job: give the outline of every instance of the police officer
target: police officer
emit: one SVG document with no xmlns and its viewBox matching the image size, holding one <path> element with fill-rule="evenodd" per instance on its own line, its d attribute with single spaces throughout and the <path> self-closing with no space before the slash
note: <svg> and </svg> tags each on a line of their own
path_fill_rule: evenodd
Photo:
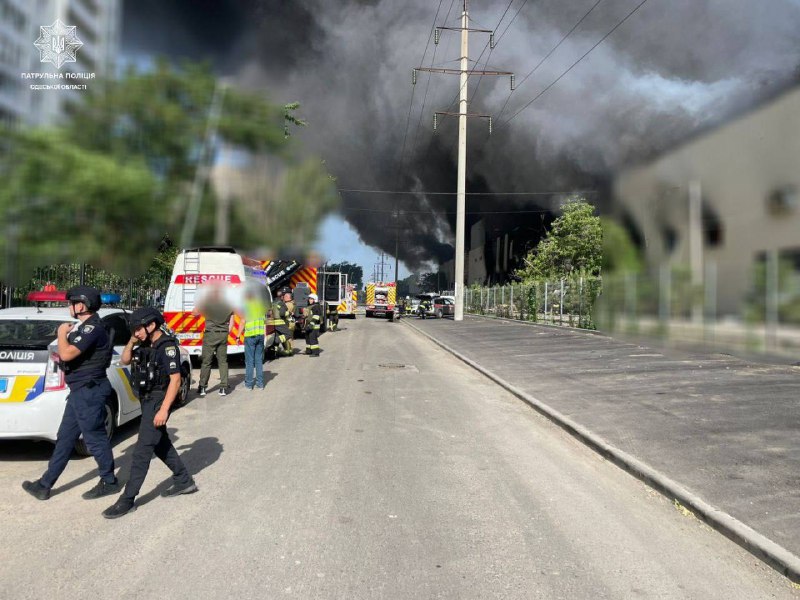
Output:
<svg viewBox="0 0 800 600">
<path fill-rule="evenodd" d="M 306 344 L 305 353 L 315 357 L 320 355 L 319 337 L 320 331 L 320 326 L 323 316 L 322 310 L 318 302 L 318 295 L 311 293 L 308 297 L 309 306 L 305 310 L 305 317 L 304 326 L 306 337 Z"/>
<path fill-rule="evenodd" d="M 23 489 L 41 501 L 48 499 L 53 486 L 67 465 L 75 444 L 81 434 L 89 450 L 97 462 L 100 480 L 96 486 L 81 496 L 86 499 L 93 499 L 119 492 L 120 487 L 114 473 L 115 466 L 110 443 L 105 426 L 107 411 L 106 405 L 113 398 L 113 390 L 106 373 L 113 353 L 113 343 L 97 313 L 101 305 L 100 293 L 97 289 L 87 286 L 76 286 L 67 291 L 66 298 L 70 305 L 70 315 L 80 321 L 76 324 L 63 322 L 57 330 L 57 350 L 65 372 L 65 381 L 70 389 L 61 423 L 57 435 L 57 441 L 46 472 L 39 480 L 22 482 Z"/>
<path fill-rule="evenodd" d="M 151 307 L 144 307 L 134 311 L 131 318 L 132 337 L 124 349 L 120 361 L 124 365 L 132 364 L 131 379 L 137 395 L 140 400 L 142 413 L 138 438 L 133 455 L 129 480 L 117 502 L 102 513 L 104 517 L 111 519 L 120 517 L 136 509 L 134 502 L 146 477 L 151 459 L 154 454 L 173 472 L 172 486 L 161 494 L 166 497 L 196 492 L 198 488 L 179 456 L 170 439 L 166 427 L 171 407 L 177 396 L 181 385 L 180 356 L 177 340 L 160 328 L 165 322 L 159 311 Z"/>
<path fill-rule="evenodd" d="M 293 334 L 290 328 L 290 322 L 293 328 L 293 312 L 292 292 L 290 288 L 285 287 L 278 290 L 279 300 L 273 304 L 272 311 L 273 322 L 278 339 L 283 349 L 280 354 L 283 356 L 289 356 L 293 355 L 293 351 L 292 342 Z"/>
</svg>

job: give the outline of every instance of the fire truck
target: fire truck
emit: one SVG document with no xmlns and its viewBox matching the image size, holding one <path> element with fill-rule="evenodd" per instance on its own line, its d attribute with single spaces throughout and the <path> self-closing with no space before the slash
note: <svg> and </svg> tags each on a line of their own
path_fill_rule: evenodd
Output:
<svg viewBox="0 0 800 600">
<path fill-rule="evenodd" d="M 396 307 L 396 284 L 393 282 L 371 282 L 367 284 L 366 295 L 366 317 L 381 316 L 386 316 L 391 322 L 394 318 Z"/>
</svg>

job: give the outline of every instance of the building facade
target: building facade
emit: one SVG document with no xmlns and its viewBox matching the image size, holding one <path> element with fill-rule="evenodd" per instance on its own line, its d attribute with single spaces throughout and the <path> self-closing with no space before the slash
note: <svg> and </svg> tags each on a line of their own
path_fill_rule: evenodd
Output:
<svg viewBox="0 0 800 600">
<path fill-rule="evenodd" d="M 800 188 L 800 88 L 795 88 L 751 112 L 689 142 L 647 164 L 623 171 L 614 180 L 615 213 L 643 240 L 646 263 L 653 274 L 664 265 L 692 267 L 701 282 L 713 275 L 718 315 L 740 315 L 746 297 L 753 285 L 755 267 L 771 255 L 800 267 L 800 204 L 797 199 Z"/>
<path fill-rule="evenodd" d="M 64 64 L 59 72 L 95 72 L 96 78 L 92 83 L 96 85 L 105 77 L 114 77 L 120 45 L 121 25 L 121 0 L 0 0 L 0 120 L 9 124 L 22 124 L 48 126 L 56 125 L 80 100 L 85 91 L 45 90 L 30 90 L 31 80 L 21 79 L 21 74 L 27 72 L 58 72 L 54 65 L 41 62 L 39 51 L 33 44 L 40 34 L 40 27 L 52 25 L 58 19 L 68 26 L 75 26 L 78 37 L 83 45 L 77 50 L 77 61 Z"/>
</svg>

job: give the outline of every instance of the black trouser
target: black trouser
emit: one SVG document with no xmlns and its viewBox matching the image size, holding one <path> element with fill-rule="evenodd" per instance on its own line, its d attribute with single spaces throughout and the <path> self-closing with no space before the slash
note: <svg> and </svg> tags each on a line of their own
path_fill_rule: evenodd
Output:
<svg viewBox="0 0 800 600">
<path fill-rule="evenodd" d="M 157 456 L 172 472 L 174 482 L 179 485 L 189 484 L 192 479 L 171 441 L 165 425 L 157 428 L 154 424 L 154 417 L 160 408 L 164 398 L 164 392 L 160 391 L 144 397 L 141 401 L 142 413 L 138 438 L 134 451 L 131 467 L 130 475 L 123 494 L 122 499 L 133 501 L 138 494 L 144 482 L 153 455 Z"/>
<path fill-rule="evenodd" d="M 113 390 L 108 379 L 104 378 L 98 382 L 91 382 L 69 393 L 61 423 L 58 431 L 56 444 L 46 472 L 41 478 L 41 483 L 46 487 L 51 488 L 64 470 L 73 451 L 75 443 L 82 433 L 87 447 L 96 460 L 101 479 L 108 483 L 115 482 L 113 455 L 105 428 L 106 402 L 113 396 Z"/>
</svg>

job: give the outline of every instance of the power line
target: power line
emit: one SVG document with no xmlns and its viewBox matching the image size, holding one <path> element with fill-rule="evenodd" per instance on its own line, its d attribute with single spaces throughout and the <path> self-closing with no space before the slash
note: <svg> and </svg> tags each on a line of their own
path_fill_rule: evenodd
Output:
<svg viewBox="0 0 800 600">
<path fill-rule="evenodd" d="M 633 9 L 616 25 L 576 61 L 558 77 L 535 97 L 518 110 L 507 120 L 500 125 L 507 125 L 507 124 L 542 96 L 565 76 L 578 64 L 606 39 L 611 35 L 649 0 L 643 0 Z"/>
<path fill-rule="evenodd" d="M 541 209 L 519 209 L 521 210 L 498 211 L 466 211 L 466 214 L 473 215 L 515 214 L 540 214 L 553 213 L 553 210 Z M 357 212 L 384 213 L 397 213 L 397 209 L 376 209 L 352 207 L 343 207 L 338 210 L 344 211 Z M 431 209 L 429 210 L 403 210 L 399 211 L 399 215 L 410 214 L 432 214 L 455 215 L 456 211 L 439 211 Z"/>
<path fill-rule="evenodd" d="M 401 173 L 405 163 L 405 149 L 412 111 L 416 86 L 412 86 L 412 90 L 407 117 L 400 158 Z M 439 4 L 434 17 L 433 23 L 420 63 L 423 64 L 430 42 L 435 30 L 436 23 L 441 7 L 443 0 L 439 0 Z"/>
<path fill-rule="evenodd" d="M 568 191 L 544 191 L 502 192 L 466 192 L 465 195 L 470 196 L 533 196 L 554 195 L 577 194 L 595 194 L 598 190 L 570 190 Z M 441 192 L 419 191 L 397 190 L 345 189 L 336 190 L 341 193 L 358 193 L 379 194 L 402 195 L 440 195 L 455 196 L 458 192 Z"/>
<path fill-rule="evenodd" d="M 560 46 L 582 23 L 588 16 L 603 0 L 597 0 L 592 6 L 579 20 L 561 39 L 539 62 L 517 85 L 516 88 L 519 89 L 525 81 L 535 73 L 539 68 Z M 500 120 L 510 100 L 514 90 L 512 89 L 498 116 L 498 121 Z"/>
<path fill-rule="evenodd" d="M 427 99 L 431 78 L 430 73 L 426 83 L 425 92 L 419 118 L 415 130 L 414 138 L 412 144 L 412 149 L 416 147 L 419 131 L 424 113 L 424 110 Z M 451 0 L 451 4 L 445 17 L 445 22 L 446 22 L 455 3 L 455 0 Z M 438 44 L 434 49 L 431 64 L 433 65 L 438 48 Z M 449 38 L 448 40 L 448 50 L 449 48 Z M 435 21 L 434 23 L 434 30 L 435 28 Z"/>
<path fill-rule="evenodd" d="M 521 11 L 523 7 L 527 4 L 528 0 L 523 0 L 523 1 L 504 30 L 495 42 L 494 47 L 496 47 L 505 35 Z M 499 27 L 513 3 L 513 0 L 511 0 L 500 19 L 496 28 L 495 29 L 499 28 Z M 478 90 L 484 74 L 481 74 L 473 92 L 473 97 L 474 99 L 477 95 Z M 494 48 L 490 48 L 490 52 L 487 58 L 487 65 L 483 66 L 485 70 Z"/>
</svg>

